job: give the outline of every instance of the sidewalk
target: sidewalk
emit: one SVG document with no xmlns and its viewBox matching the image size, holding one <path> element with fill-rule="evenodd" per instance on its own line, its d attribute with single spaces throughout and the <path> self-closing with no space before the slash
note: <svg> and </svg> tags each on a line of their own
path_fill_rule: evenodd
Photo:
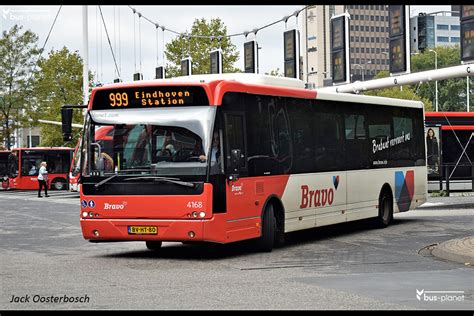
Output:
<svg viewBox="0 0 474 316">
<path fill-rule="evenodd" d="M 474 236 L 464 237 L 466 238 L 455 239 L 449 240 L 440 244 L 436 246 L 432 252 L 432 255 L 447 260 L 453 261 L 467 265 L 474 265 Z"/>
</svg>

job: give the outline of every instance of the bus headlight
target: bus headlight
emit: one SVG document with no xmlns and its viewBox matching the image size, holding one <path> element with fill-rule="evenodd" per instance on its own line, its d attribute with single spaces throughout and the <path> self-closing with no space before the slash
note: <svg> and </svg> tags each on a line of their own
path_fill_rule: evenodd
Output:
<svg viewBox="0 0 474 316">
<path fill-rule="evenodd" d="M 87 217 L 88 215 L 88 214 L 85 210 L 82 214 L 83 217 Z"/>
<path fill-rule="evenodd" d="M 200 212 L 199 215 L 202 219 L 203 218 L 206 216 L 205 212 Z"/>
</svg>

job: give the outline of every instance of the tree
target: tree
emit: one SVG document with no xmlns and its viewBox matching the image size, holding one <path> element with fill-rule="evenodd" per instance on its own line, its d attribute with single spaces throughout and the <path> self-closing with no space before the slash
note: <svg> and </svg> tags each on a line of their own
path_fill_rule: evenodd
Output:
<svg viewBox="0 0 474 316">
<path fill-rule="evenodd" d="M 280 74 L 280 70 L 279 68 L 275 69 L 277 70 L 273 69 L 269 72 L 271 73 L 265 73 L 265 75 L 275 76 L 279 77 L 283 77 L 284 76 L 281 72 Z"/>
<path fill-rule="evenodd" d="M 208 37 L 205 38 L 180 36 L 175 39 L 166 45 L 166 56 L 168 63 L 166 65 L 166 78 L 181 76 L 181 60 L 189 55 L 192 59 L 192 74 L 206 74 L 210 73 L 210 52 L 214 49 L 221 48 L 223 53 L 223 73 L 241 72 L 241 70 L 233 66 L 239 57 L 239 54 L 235 46 L 227 35 L 227 28 L 219 18 L 213 19 L 208 23 L 204 18 L 195 20 L 191 29 L 190 35 L 197 35 L 212 36 L 212 39 Z"/>
<path fill-rule="evenodd" d="M 442 80 L 438 81 L 438 109 L 441 111 L 466 111 L 467 101 L 466 92 L 466 78 L 456 78 L 454 79 Z M 433 49 L 437 55 L 437 69 L 460 65 L 460 50 L 459 45 L 449 47 L 440 46 Z M 435 69 L 435 53 L 429 50 L 425 50 L 424 52 L 413 56 L 411 60 L 411 64 L 412 72 L 431 70 Z M 425 98 L 432 100 L 433 104 L 435 103 L 436 88 L 434 80 L 421 85 L 419 89 L 418 94 Z M 470 93 L 470 104 L 474 103 L 474 96 Z M 472 84 L 472 80 L 469 82 Z"/>
<path fill-rule="evenodd" d="M 83 61 L 78 52 L 70 52 L 65 46 L 61 50 L 55 51 L 51 51 L 46 59 L 41 60 L 38 66 L 39 70 L 35 74 L 34 92 L 37 104 L 35 114 L 32 118 L 35 120 L 42 119 L 56 121 L 61 121 L 61 117 L 60 108 L 66 104 L 82 104 L 83 93 L 82 90 L 82 80 Z M 41 124 L 41 146 L 62 146 L 64 142 L 62 136 L 61 126 Z M 73 122 L 83 124 L 83 116 L 81 111 L 74 110 Z M 76 134 L 68 144 L 71 147 L 75 146 L 78 138 L 80 134 Z M 93 76 L 89 73 L 89 81 L 92 85 Z"/>
<path fill-rule="evenodd" d="M 14 25 L 9 31 L 3 31 L 0 41 L 0 109 L 2 129 L 0 136 L 5 142 L 7 150 L 11 148 L 11 135 L 15 129 L 27 124 L 32 103 L 31 84 L 31 74 L 40 51 L 37 47 L 38 36 L 29 30 L 22 32 L 22 26 Z"/>
<path fill-rule="evenodd" d="M 407 86 L 403 86 L 402 90 L 398 87 L 387 88 L 383 89 L 379 89 L 371 90 L 364 93 L 368 95 L 384 97 L 400 99 L 419 101 L 423 102 L 425 111 L 432 111 L 433 107 L 432 102 L 428 99 L 418 94 L 416 90 L 411 87 Z M 383 78 L 389 76 L 388 71 L 381 71 L 373 78 L 376 79 Z"/>
</svg>

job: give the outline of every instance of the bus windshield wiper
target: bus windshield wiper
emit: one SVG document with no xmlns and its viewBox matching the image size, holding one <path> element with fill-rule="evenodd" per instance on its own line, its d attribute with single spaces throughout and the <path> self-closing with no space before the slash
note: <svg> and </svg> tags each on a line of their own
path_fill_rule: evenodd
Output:
<svg viewBox="0 0 474 316">
<path fill-rule="evenodd" d="M 115 174 L 95 184 L 95 188 L 97 189 L 102 185 L 109 181 L 118 176 L 118 174 Z"/>
<path fill-rule="evenodd" d="M 124 181 L 139 180 L 151 180 L 159 182 L 166 182 L 173 183 L 179 185 L 188 187 L 192 188 L 196 187 L 194 183 L 181 181 L 177 178 L 172 178 L 153 176 L 145 176 L 141 177 L 134 177 L 125 179 Z"/>
</svg>

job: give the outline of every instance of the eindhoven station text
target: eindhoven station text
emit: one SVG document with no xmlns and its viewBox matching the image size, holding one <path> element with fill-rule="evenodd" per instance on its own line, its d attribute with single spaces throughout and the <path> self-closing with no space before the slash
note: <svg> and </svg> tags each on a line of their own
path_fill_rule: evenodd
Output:
<svg viewBox="0 0 474 316">
<path fill-rule="evenodd" d="M 183 105 L 185 102 L 183 98 L 185 97 L 189 97 L 190 93 L 187 91 L 178 91 L 166 92 L 156 91 L 152 93 L 139 92 L 135 92 L 135 99 L 141 99 L 142 106 L 153 105 Z"/>
</svg>

